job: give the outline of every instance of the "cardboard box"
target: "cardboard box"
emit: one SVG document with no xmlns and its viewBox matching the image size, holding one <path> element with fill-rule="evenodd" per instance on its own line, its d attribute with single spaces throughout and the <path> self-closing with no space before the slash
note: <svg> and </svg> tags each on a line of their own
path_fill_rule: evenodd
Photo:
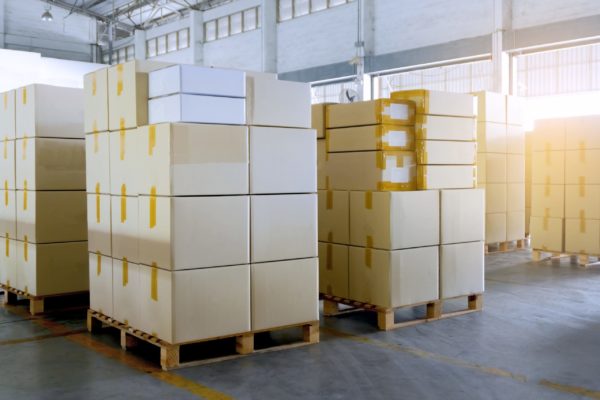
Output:
<svg viewBox="0 0 600 400">
<path fill-rule="evenodd" d="M 477 121 L 473 118 L 418 114 L 415 118 L 415 133 L 416 139 L 423 140 L 443 140 L 466 141 L 473 141 L 477 140 Z"/>
<path fill-rule="evenodd" d="M 556 151 L 540 152 L 534 151 L 532 154 L 532 183 L 535 184 L 561 185 L 565 183 L 565 151 Z M 578 175 L 576 181 L 571 183 L 578 184 Z"/>
<path fill-rule="evenodd" d="M 414 127 L 409 126 L 379 125 L 369 125 L 365 126 L 331 129 L 327 130 L 328 152 L 370 151 L 379 150 L 400 151 L 415 151 Z"/>
<path fill-rule="evenodd" d="M 311 128 L 311 96 L 310 85 L 306 83 L 282 81 L 263 75 L 253 74 L 247 76 L 247 87 L 246 120 L 248 125 L 305 128 Z"/>
<path fill-rule="evenodd" d="M 318 140 L 319 139 L 325 139 L 326 121 L 326 109 L 329 103 L 322 103 L 320 104 L 313 104 L 311 107 L 311 127 L 316 130 Z"/>
<path fill-rule="evenodd" d="M 110 141 L 109 132 L 100 132 L 86 135 L 85 140 L 85 157 L 86 179 L 86 192 L 91 193 L 110 194 Z"/>
<path fill-rule="evenodd" d="M 139 329 L 171 344 L 177 344 L 206 339 L 239 334 L 250 330 L 250 267 L 246 265 L 178 271 L 169 271 L 140 265 L 140 289 L 138 295 L 141 300 L 141 315 Z M 314 297 L 316 303 L 317 297 L 315 292 Z M 299 299 L 293 298 L 294 303 Z"/>
<path fill-rule="evenodd" d="M 565 132 L 566 144 L 565 148 L 568 150 L 593 149 L 600 149 L 600 131 L 599 127 L 600 121 L 600 116 L 596 115 L 591 115 L 589 116 L 582 116 L 571 118 L 565 121 Z"/>
<path fill-rule="evenodd" d="M 600 219 L 600 185 L 565 185 L 565 217 L 571 219 L 580 218 L 582 212 L 585 219 Z"/>
<path fill-rule="evenodd" d="M 409 126 L 414 124 L 415 120 L 415 108 L 414 103 L 405 100 L 383 99 L 364 101 L 342 104 L 332 104 L 327 107 L 327 116 L 326 120 L 327 128 L 335 128 L 385 124 L 386 125 L 404 125 Z"/>
<path fill-rule="evenodd" d="M 555 151 L 564 150 L 566 146 L 566 123 L 564 118 L 555 119 L 535 120 L 535 127 L 532 136 L 532 152 Z"/>
<path fill-rule="evenodd" d="M 532 215 L 530 220 L 531 242 L 531 248 L 533 249 L 560 253 L 564 252 L 564 219 L 560 218 L 537 217 Z"/>
<path fill-rule="evenodd" d="M 317 194 L 296 194 L 294 195 L 269 195 L 251 196 L 251 249 L 250 253 L 252 263 L 302 258 L 317 257 Z"/>
<path fill-rule="evenodd" d="M 15 143 L 16 151 L 16 189 L 41 190 L 84 190 L 86 185 L 85 146 L 84 140 L 52 138 L 19 138 Z"/>
<path fill-rule="evenodd" d="M 525 183 L 511 183 L 507 185 L 507 211 L 524 211 L 525 207 Z"/>
<path fill-rule="evenodd" d="M 144 60 L 136 60 L 112 66 L 108 70 L 109 131 L 115 131 L 134 128 L 148 124 L 148 73 L 154 70 L 164 68 L 170 65 L 168 63 Z"/>
<path fill-rule="evenodd" d="M 416 189 L 416 159 L 415 152 L 367 151 L 369 152 L 329 153 L 329 157 L 327 169 L 329 180 L 329 188 L 335 190 L 362 190 L 397 191 L 401 190 L 408 191 Z"/>
<path fill-rule="evenodd" d="M 141 127 L 137 131 L 139 146 L 139 193 L 147 195 L 183 196 L 202 195 L 220 195 L 249 194 L 249 171 L 248 128 L 244 126 L 186 124 L 161 124 Z"/>
<path fill-rule="evenodd" d="M 90 309 L 110 317 L 114 317 L 113 306 L 113 262 L 112 258 L 93 253 L 89 253 L 89 278 L 90 300 Z"/>
<path fill-rule="evenodd" d="M 0 255 L 0 260 L 2 260 L 0 263 L 0 283 L 4 284 L 10 287 L 16 288 L 17 282 L 17 265 L 16 240 L 5 238 L 2 242 L 3 251 Z"/>
<path fill-rule="evenodd" d="M 103 194 L 87 194 L 87 208 L 88 250 L 93 253 L 100 253 L 106 256 L 112 256 L 111 241 L 111 236 L 112 232 L 111 225 L 111 196 Z"/>
<path fill-rule="evenodd" d="M 17 191 L 17 239 L 26 240 L 32 243 L 48 243 L 82 241 L 87 241 L 87 226 L 86 195 L 84 191 Z"/>
<path fill-rule="evenodd" d="M 316 177 L 317 173 L 316 134 L 314 130 L 268 127 L 260 127 L 252 126 L 249 133 L 250 153 L 250 194 L 300 193 L 314 193 L 317 189 Z"/>
<path fill-rule="evenodd" d="M 0 108 L 0 140 L 10 139 L 14 139 L 16 136 L 16 113 L 15 109 L 16 105 L 15 102 L 16 92 L 15 90 L 11 90 L 6 92 L 0 93 L 0 97 L 2 98 L 2 105 Z"/>
<path fill-rule="evenodd" d="M 486 227 L 485 242 L 487 244 L 494 244 L 504 242 L 507 240 L 507 213 L 487 213 L 485 217 L 486 221 L 485 229 Z"/>
<path fill-rule="evenodd" d="M 142 150 L 139 144 L 140 140 L 140 130 L 136 129 L 129 129 L 116 132 L 110 132 L 109 136 L 110 172 L 110 194 L 114 195 L 135 196 L 139 194 L 140 187 L 140 181 L 139 176 L 142 172 L 140 168 L 140 154 Z"/>
<path fill-rule="evenodd" d="M 485 187 L 487 179 L 487 153 L 478 153 L 477 156 L 477 187 Z"/>
<path fill-rule="evenodd" d="M 83 124 L 84 104 L 83 89 L 61 87 L 37 84 L 33 84 L 18 89 L 16 99 L 16 137 L 21 138 L 25 137 L 83 138 L 84 134 Z"/>
<path fill-rule="evenodd" d="M 439 299 L 439 275 L 438 246 L 416 248 L 391 251 L 354 247 L 350 247 L 349 260 L 349 297 L 353 300 L 388 308 L 417 304 Z"/>
<path fill-rule="evenodd" d="M 484 153 L 499 153 L 503 154 L 507 152 L 507 127 L 505 124 L 490 122 L 477 122 L 477 141 L 478 151 Z"/>
<path fill-rule="evenodd" d="M 17 240 L 16 244 L 17 264 L 17 283 L 16 288 L 34 296 L 44 296 L 89 291 L 89 260 L 86 242 L 53 243 L 47 244 L 34 244 Z"/>
<path fill-rule="evenodd" d="M 484 246 L 482 241 L 477 242 L 473 242 L 454 244 L 448 244 L 440 246 L 440 296 L 443 300 L 461 296 L 484 293 Z"/>
<path fill-rule="evenodd" d="M 183 94 L 177 94 L 156 98 L 148 101 L 148 123 L 153 124 L 171 122 L 203 123 L 210 124 L 233 124 L 242 125 L 246 123 L 245 113 L 246 101 L 242 98 L 236 98 L 196 95 Z"/>
<path fill-rule="evenodd" d="M 531 208 L 526 208 L 525 213 L 525 234 L 526 236 L 530 236 L 531 231 L 530 228 L 531 210 Z"/>
<path fill-rule="evenodd" d="M 476 164 L 477 152 L 477 146 L 475 142 L 457 141 L 419 140 L 417 142 L 417 163 L 429 165 L 472 165 Z"/>
<path fill-rule="evenodd" d="M 349 266 L 349 247 L 345 245 L 341 245 L 329 243 L 319 242 L 318 248 L 319 252 L 319 292 L 348 299 L 349 297 L 348 290 L 349 280 L 348 282 Z"/>
<path fill-rule="evenodd" d="M 149 98 L 154 98 L 179 93 L 242 98 L 246 97 L 246 72 L 230 69 L 225 69 L 205 67 L 194 65 L 174 65 L 150 72 L 148 77 L 149 93 Z"/>
<path fill-rule="evenodd" d="M 491 184 L 489 183 L 485 185 L 485 196 L 486 202 L 485 209 L 486 213 L 505 213 L 507 210 L 507 184 L 502 183 L 496 184 Z"/>
<path fill-rule="evenodd" d="M 328 185 L 327 174 L 328 174 L 327 165 L 328 157 L 326 149 L 326 143 L 324 139 L 318 139 L 317 142 L 317 190 L 328 189 Z"/>
<path fill-rule="evenodd" d="M 308 258 L 304 259 L 256 264 L 251 264 L 252 324 L 252 330 L 258 330 L 299 324 L 319 320 L 318 309 L 319 305 L 318 296 L 318 258 Z"/>
<path fill-rule="evenodd" d="M 440 222 L 440 243 L 445 244 L 484 240 L 484 212 L 485 192 L 480 189 L 462 189 L 458 190 L 441 190 L 440 193 Z M 427 208 L 424 208 L 423 212 L 433 212 Z"/>
<path fill-rule="evenodd" d="M 481 158 L 485 157 L 485 170 L 486 176 L 485 180 L 486 184 L 495 183 L 507 183 L 507 158 L 506 154 L 487 153 Z M 482 173 L 479 170 L 478 173 Z"/>
<path fill-rule="evenodd" d="M 522 126 L 518 125 L 507 125 L 507 153 L 512 154 L 525 154 L 525 130 Z"/>
<path fill-rule="evenodd" d="M 346 191 L 332 191 L 318 190 L 318 239 L 324 242 L 344 244 L 350 244 L 350 192 Z"/>
<path fill-rule="evenodd" d="M 466 189 L 475 188 L 477 184 L 477 173 L 476 166 L 452 165 L 448 166 L 444 165 L 419 165 L 417 168 L 417 190 L 442 189 Z"/>
<path fill-rule="evenodd" d="M 138 264 L 123 260 L 113 259 L 113 272 L 112 279 L 113 301 L 113 313 L 116 320 L 132 327 L 138 328 L 142 326 L 142 304 L 143 300 L 141 294 L 140 271 L 143 267 Z"/>
<path fill-rule="evenodd" d="M 414 101 L 416 105 L 416 114 L 423 114 L 453 116 L 457 116 L 475 118 L 477 114 L 476 98 L 470 94 L 456 93 L 418 89 L 416 90 L 409 90 L 392 92 L 390 96 L 393 99 L 400 99 Z"/>
<path fill-rule="evenodd" d="M 111 244 L 113 258 L 122 259 L 126 259 L 131 262 L 137 263 L 139 260 L 139 233 L 138 214 L 139 204 L 138 197 L 128 196 L 111 196 L 111 214 L 112 246 Z"/>
<path fill-rule="evenodd" d="M 581 182 L 588 185 L 600 184 L 600 149 L 589 150 L 567 150 L 565 153 L 565 184 L 581 184 Z"/>
<path fill-rule="evenodd" d="M 87 74 L 83 76 L 84 84 L 84 133 L 104 132 L 109 130 L 108 117 L 108 68 L 103 68 Z"/>
<path fill-rule="evenodd" d="M 10 190 L 0 189 L 0 237 L 8 237 L 14 239 L 16 238 L 16 214 L 17 210 L 16 201 L 16 191 Z"/>
<path fill-rule="evenodd" d="M 532 184 L 532 195 L 531 204 L 532 216 L 539 217 L 564 218 L 565 206 L 565 186 L 561 185 L 546 185 Z"/>
<path fill-rule="evenodd" d="M 510 211 L 507 213 L 506 234 L 506 240 L 509 241 L 517 240 L 521 240 L 525 238 L 525 211 Z"/>
<path fill-rule="evenodd" d="M 576 219 L 565 219 L 565 250 L 567 253 L 593 255 L 600 255 L 600 220 L 585 219 Z"/>
<path fill-rule="evenodd" d="M 163 269 L 176 270 L 244 264 L 248 264 L 250 240 L 249 196 L 184 197 L 139 196 L 139 263 L 147 265 L 153 265 Z"/>
<path fill-rule="evenodd" d="M 390 250 L 437 245 L 440 239 L 440 206 L 439 191 L 412 191 L 408 192 L 350 192 L 350 245 Z"/>
<path fill-rule="evenodd" d="M 0 183 L 2 188 L 15 189 L 16 185 L 15 178 L 16 180 L 15 159 L 15 140 L 4 139 L 2 144 L 3 150 L 3 154 L 0 158 Z"/>
<path fill-rule="evenodd" d="M 521 154 L 507 154 L 506 157 L 507 170 L 506 179 L 508 183 L 521 183 L 525 182 L 525 157 Z"/>
<path fill-rule="evenodd" d="M 520 126 L 525 125 L 525 99 L 522 97 L 507 95 L 506 98 L 506 113 L 507 111 L 506 120 L 509 125 L 518 125 Z"/>
<path fill-rule="evenodd" d="M 476 97 L 478 105 L 477 117 L 478 121 L 500 123 L 505 124 L 507 117 L 507 101 L 505 95 L 500 93 L 484 91 L 473 93 Z"/>
</svg>

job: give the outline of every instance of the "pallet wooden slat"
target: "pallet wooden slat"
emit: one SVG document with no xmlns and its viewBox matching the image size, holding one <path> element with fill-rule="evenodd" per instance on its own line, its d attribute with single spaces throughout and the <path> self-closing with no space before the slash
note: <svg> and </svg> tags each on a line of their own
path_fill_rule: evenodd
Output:
<svg viewBox="0 0 600 400">
<path fill-rule="evenodd" d="M 45 299 L 55 297 L 64 297 L 78 295 L 86 293 L 87 292 L 79 292 L 40 296 L 35 296 L 18 289 L 8 286 L 4 284 L 0 284 L 0 287 L 5 293 L 3 300 L 3 304 L 8 305 L 13 305 L 17 303 L 19 297 L 29 300 L 29 310 L 31 315 L 37 315 L 45 313 Z"/>
<path fill-rule="evenodd" d="M 569 257 L 580 266 L 585 268 L 594 265 L 600 264 L 600 255 L 589 254 L 573 253 L 564 253 L 554 252 L 546 250 L 540 249 L 532 249 L 532 261 L 536 262 L 540 261 L 556 259 Z M 592 257 L 596 259 L 594 262 L 591 258 Z"/>
<path fill-rule="evenodd" d="M 514 251 L 521 250 L 526 248 L 526 239 L 519 239 L 519 240 L 494 243 L 485 244 L 485 254 L 504 252 Z"/>
</svg>

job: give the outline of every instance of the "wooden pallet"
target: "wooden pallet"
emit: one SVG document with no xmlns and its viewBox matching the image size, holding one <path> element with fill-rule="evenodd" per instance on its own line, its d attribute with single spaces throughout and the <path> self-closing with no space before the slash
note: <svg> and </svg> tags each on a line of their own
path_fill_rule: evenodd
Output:
<svg viewBox="0 0 600 400">
<path fill-rule="evenodd" d="M 483 308 L 483 293 L 473 294 L 464 296 L 460 296 L 446 299 L 442 300 L 441 312 L 440 319 L 459 316 L 475 312 L 480 312 Z M 444 312 L 443 307 L 443 302 L 451 300 L 459 299 L 463 299 L 463 298 L 467 300 L 467 308 L 457 311 L 448 312 Z"/>
<path fill-rule="evenodd" d="M 13 288 L 3 284 L 0 284 L 0 288 L 4 290 L 3 305 L 13 305 L 17 303 L 19 297 L 29 300 L 29 310 L 31 315 L 43 314 L 45 311 L 45 300 L 49 298 L 65 297 L 82 295 L 88 293 L 87 291 L 83 292 L 76 292 L 60 294 L 39 296 L 35 296 L 21 290 Z M 87 303 L 80 307 L 87 307 Z"/>
<path fill-rule="evenodd" d="M 514 251 L 521 250 L 526 248 L 526 239 L 518 239 L 520 240 L 495 243 L 485 244 L 485 254 L 504 252 Z"/>
<path fill-rule="evenodd" d="M 532 260 L 535 261 L 553 260 L 570 257 L 572 261 L 577 262 L 578 265 L 585 268 L 594 265 L 600 264 L 600 255 L 579 254 L 575 253 L 568 253 L 554 252 L 546 250 L 540 249 L 532 249 Z M 595 261 L 591 260 L 595 258 Z"/>
<path fill-rule="evenodd" d="M 314 321 L 293 325 L 254 331 L 178 344 L 172 344 L 164 341 L 154 336 L 133 328 L 114 319 L 90 309 L 87 314 L 87 328 L 89 332 L 95 332 L 104 327 L 111 327 L 120 330 L 120 346 L 125 350 L 136 345 L 138 340 L 151 344 L 160 348 L 160 366 L 165 371 L 179 368 L 202 365 L 217 362 L 228 360 L 252 354 L 283 350 L 318 343 L 319 339 L 319 321 Z M 215 341 L 229 338 L 235 338 L 235 354 L 226 356 L 207 358 L 181 363 L 180 356 L 182 346 Z M 267 348 L 255 349 L 255 334 L 278 331 L 291 328 L 302 328 L 303 335 L 302 341 L 289 344 L 275 345 Z"/>
</svg>

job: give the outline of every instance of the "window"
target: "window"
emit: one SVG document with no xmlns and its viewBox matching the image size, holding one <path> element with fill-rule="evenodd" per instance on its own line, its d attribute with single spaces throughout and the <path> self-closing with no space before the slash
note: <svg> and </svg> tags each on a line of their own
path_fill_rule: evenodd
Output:
<svg viewBox="0 0 600 400">
<path fill-rule="evenodd" d="M 161 36 L 157 37 L 157 55 L 161 55 L 166 54 L 167 50 L 166 43 L 166 36 L 162 35 L 164 36 Z"/>
<path fill-rule="evenodd" d="M 167 52 L 170 52 L 175 51 L 178 49 L 177 36 L 177 32 L 172 32 L 167 35 Z"/>
<path fill-rule="evenodd" d="M 217 37 L 219 38 L 223 38 L 229 36 L 229 17 L 223 17 L 216 20 L 218 21 L 217 28 Z"/>
<path fill-rule="evenodd" d="M 254 9 L 250 9 L 243 12 L 243 17 L 244 31 L 248 31 L 256 29 L 260 26 L 260 24 L 258 20 L 258 8 L 252 8 Z"/>
<path fill-rule="evenodd" d="M 216 39 L 216 21 L 213 20 L 205 23 L 205 41 L 212 41 Z"/>
<path fill-rule="evenodd" d="M 326 0 L 311 0 L 310 13 L 320 11 L 326 9 L 328 5 L 328 1 Z"/>
<path fill-rule="evenodd" d="M 308 0 L 295 0 L 294 5 L 294 17 L 297 17 L 309 14 L 310 12 L 310 1 Z"/>
<path fill-rule="evenodd" d="M 147 40 L 146 43 L 147 59 L 168 53 L 187 48 L 190 46 L 189 35 L 189 27 L 181 30 Z M 133 46 L 130 46 L 132 51 L 131 58 L 132 60 L 134 57 Z M 129 60 L 130 55 L 128 51 L 127 56 Z"/>
<path fill-rule="evenodd" d="M 352 80 L 347 81 L 326 83 L 321 83 L 311 87 L 311 101 L 313 104 L 326 103 L 340 103 L 340 96 L 343 90 L 349 89 L 356 90 L 356 83 Z"/>
<path fill-rule="evenodd" d="M 102 60 L 104 64 L 108 64 L 109 62 L 109 55 L 110 54 L 107 53 L 103 54 Z"/>
<path fill-rule="evenodd" d="M 230 16 L 230 34 L 232 35 L 237 34 L 242 32 L 242 15 L 244 15 L 240 12 L 241 13 L 237 13 Z"/>
<path fill-rule="evenodd" d="M 188 28 L 178 31 L 178 49 L 184 49 L 189 47 L 189 28 Z"/>
<path fill-rule="evenodd" d="M 204 23 L 205 42 L 209 42 L 215 40 L 250 31 L 260 28 L 259 7 L 256 7 L 249 9 L 208 21 Z"/>
<path fill-rule="evenodd" d="M 126 58 L 127 61 L 130 61 L 135 59 L 135 49 L 134 45 L 132 45 L 127 47 L 126 52 L 127 53 Z"/>
<path fill-rule="evenodd" d="M 154 57 L 157 55 L 156 39 L 154 38 L 147 41 L 147 58 Z"/>
<path fill-rule="evenodd" d="M 280 22 L 288 20 L 320 11 L 352 2 L 353 0 L 278 0 L 278 21 Z"/>
<path fill-rule="evenodd" d="M 279 21 L 283 21 L 288 20 L 293 18 L 293 0 L 279 0 L 279 5 L 278 9 L 279 17 Z"/>
</svg>

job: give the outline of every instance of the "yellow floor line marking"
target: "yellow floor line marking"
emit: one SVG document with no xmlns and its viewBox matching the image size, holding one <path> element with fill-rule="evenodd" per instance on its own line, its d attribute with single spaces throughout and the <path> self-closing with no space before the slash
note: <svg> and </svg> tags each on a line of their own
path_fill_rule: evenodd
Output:
<svg viewBox="0 0 600 400">
<path fill-rule="evenodd" d="M 74 330 L 66 332 L 48 334 L 37 336 L 25 338 L 14 339 L 4 340 L 0 341 L 0 346 L 14 345 L 38 341 L 55 338 L 62 337 L 79 334 L 86 332 L 86 329 L 77 329 L 79 330 Z"/>
<path fill-rule="evenodd" d="M 542 380 L 538 382 L 541 386 L 550 388 L 559 391 L 580 396 L 586 397 L 594 399 L 600 399 L 600 392 L 587 389 L 575 386 L 561 384 L 553 382 L 546 380 Z"/>
</svg>

